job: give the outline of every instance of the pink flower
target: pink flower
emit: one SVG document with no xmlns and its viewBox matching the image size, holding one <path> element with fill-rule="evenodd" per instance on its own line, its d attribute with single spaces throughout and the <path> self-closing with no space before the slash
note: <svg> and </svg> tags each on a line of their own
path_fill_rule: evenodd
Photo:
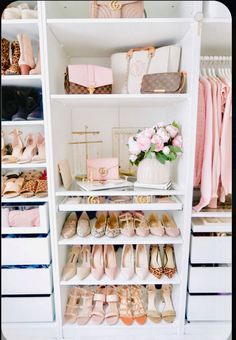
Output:
<svg viewBox="0 0 236 340">
<path fill-rule="evenodd" d="M 155 150 L 154 151 L 158 152 L 162 150 L 163 150 L 164 146 L 164 142 L 162 138 L 156 135 L 154 135 L 151 140 L 152 144 L 155 144 L 156 146 Z"/>
<path fill-rule="evenodd" d="M 129 159 L 131 162 L 135 162 L 137 158 L 137 156 L 135 155 L 131 155 L 129 158 Z"/>
<path fill-rule="evenodd" d="M 152 128 L 148 128 L 144 130 L 143 133 L 145 136 L 151 139 L 154 133 L 154 130 Z"/>
<path fill-rule="evenodd" d="M 133 138 L 134 137 L 129 137 L 128 143 L 129 147 L 129 149 L 130 153 L 134 155 L 138 155 L 139 154 L 141 150 L 138 144 Z"/>
<path fill-rule="evenodd" d="M 177 135 L 179 131 L 178 128 L 177 128 L 174 126 L 170 124 L 171 125 L 166 126 L 166 129 L 168 133 L 169 133 L 171 138 L 173 138 Z"/>
<path fill-rule="evenodd" d="M 178 135 L 173 139 L 172 144 L 173 146 L 180 147 L 181 149 L 183 141 L 182 140 L 182 136 Z"/>
<path fill-rule="evenodd" d="M 141 151 L 146 151 L 150 148 L 151 144 L 151 139 L 142 134 L 140 134 L 137 138 L 137 142 L 139 147 Z"/>
<path fill-rule="evenodd" d="M 169 133 L 167 132 L 165 128 L 161 127 L 162 128 L 159 128 L 156 134 L 161 138 L 164 142 L 165 143 L 169 141 L 170 137 Z"/>
<path fill-rule="evenodd" d="M 158 129 L 159 128 L 167 126 L 166 125 L 166 123 L 164 122 L 161 122 L 157 123 L 157 125 Z"/>
</svg>

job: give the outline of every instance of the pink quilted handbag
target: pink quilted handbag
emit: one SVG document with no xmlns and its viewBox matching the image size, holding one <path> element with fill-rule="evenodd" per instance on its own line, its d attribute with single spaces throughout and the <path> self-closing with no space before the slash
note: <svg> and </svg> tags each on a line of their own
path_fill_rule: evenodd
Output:
<svg viewBox="0 0 236 340">
<path fill-rule="evenodd" d="M 90 1 L 90 16 L 94 18 L 140 18 L 144 17 L 144 1 L 139 0 L 133 1 L 100 1 L 96 0 L 98 1 Z"/>
</svg>

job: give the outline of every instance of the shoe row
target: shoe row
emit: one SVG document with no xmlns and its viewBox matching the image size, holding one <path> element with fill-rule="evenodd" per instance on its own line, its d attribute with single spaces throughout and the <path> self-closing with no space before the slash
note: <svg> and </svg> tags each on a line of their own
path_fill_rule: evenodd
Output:
<svg viewBox="0 0 236 340">
<path fill-rule="evenodd" d="M 11 4 L 12 5 L 7 6 L 3 12 L 2 17 L 2 19 L 6 20 L 15 19 L 36 19 L 38 16 L 37 6 L 36 5 L 34 9 L 32 9 L 29 7 L 28 3 L 20 3 L 20 4 L 16 6 L 16 7 Z"/>
<path fill-rule="evenodd" d="M 16 86 L 18 87 L 10 86 L 2 86 L 2 115 L 1 117 L 2 121 L 18 121 L 31 120 L 29 121 L 42 120 L 43 118 L 43 109 L 42 92 L 41 88 L 24 87 Z"/>
<path fill-rule="evenodd" d="M 45 197 L 48 195 L 47 186 L 47 177 L 46 170 L 42 171 L 30 170 L 32 171 L 20 172 L 10 172 L 2 176 L 1 187 L 1 195 L 5 198 L 14 198 L 20 196 L 26 198 L 30 198 L 34 196 L 41 198 L 41 197 Z"/>
<path fill-rule="evenodd" d="M 164 275 L 171 279 L 176 272 L 176 264 L 173 246 L 168 244 L 163 246 L 163 254 L 161 253 L 159 245 L 152 245 L 149 247 L 143 244 L 137 244 L 134 252 L 134 245 L 123 245 L 122 251 L 120 269 L 121 275 L 127 280 L 131 280 L 135 273 L 141 280 L 146 278 L 149 273 L 153 274 L 158 280 Z M 91 245 L 74 245 L 71 249 L 68 255 L 67 262 L 62 271 L 62 280 L 69 280 L 77 275 L 80 280 L 84 279 L 91 273 L 95 280 L 101 280 L 104 274 L 111 280 L 115 280 L 119 271 L 118 256 L 113 245 L 93 245 L 91 250 Z"/>
<path fill-rule="evenodd" d="M 165 235 L 172 237 L 176 237 L 181 233 L 177 227 L 176 224 L 169 214 L 163 212 L 161 220 L 156 213 L 152 213 L 146 218 L 143 212 L 139 211 L 131 212 L 125 212 L 96 212 L 96 218 L 90 219 L 87 213 L 84 211 L 78 219 L 75 212 L 71 213 L 66 219 L 61 232 L 62 237 L 67 239 L 72 237 L 77 234 L 81 237 L 85 237 L 91 234 L 93 236 L 98 238 L 105 235 L 112 238 L 122 234 L 127 237 L 138 236 L 145 237 L 150 234 L 161 237 Z"/>
<path fill-rule="evenodd" d="M 166 322 L 171 323 L 175 320 L 176 316 L 172 300 L 172 285 L 162 285 L 161 289 L 156 289 L 154 285 L 141 286 L 135 285 L 125 285 L 123 286 L 98 286 L 92 287 L 75 286 L 70 290 L 64 315 L 64 322 L 71 324 L 76 323 L 80 325 L 85 325 L 90 321 L 97 325 L 101 324 L 105 321 L 107 325 L 115 325 L 120 319 L 123 324 L 128 326 L 135 322 L 141 325 L 145 324 L 148 318 L 151 322 L 158 323 L 162 320 Z"/>
<path fill-rule="evenodd" d="M 34 52 L 32 47 L 31 40 L 28 35 L 23 33 L 17 34 L 17 39 L 11 42 L 11 56 L 10 54 L 10 42 L 8 39 L 4 38 L 1 39 L 1 75 L 34 75 L 41 74 L 40 51 L 38 48 L 37 64 L 35 64 Z M 12 61 L 10 63 L 10 56 Z"/>
<path fill-rule="evenodd" d="M 22 164 L 27 163 L 42 163 L 46 161 L 45 150 L 45 140 L 41 133 L 34 134 L 30 133 L 26 136 L 25 141 L 25 145 L 24 145 L 20 136 L 23 133 L 17 129 L 15 129 L 9 134 L 12 138 L 12 143 L 5 148 L 5 139 L 6 135 L 4 131 L 2 131 L 1 138 L 1 155 L 3 164 L 14 163 Z M 9 149 L 11 151 L 9 154 Z"/>
</svg>

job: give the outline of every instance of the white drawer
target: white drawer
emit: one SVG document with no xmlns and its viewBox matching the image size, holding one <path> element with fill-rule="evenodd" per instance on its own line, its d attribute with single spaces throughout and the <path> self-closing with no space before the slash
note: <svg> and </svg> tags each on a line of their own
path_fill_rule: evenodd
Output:
<svg viewBox="0 0 236 340">
<path fill-rule="evenodd" d="M 53 321 L 54 317 L 54 307 L 53 294 L 48 296 L 36 297 L 2 297 L 2 322 L 48 322 Z"/>
<path fill-rule="evenodd" d="M 31 234 L 38 233 L 36 234 L 43 233 L 48 233 L 49 229 L 49 225 L 48 206 L 48 202 L 43 204 L 31 207 L 38 208 L 39 208 L 40 227 L 24 227 L 26 226 L 13 227 L 7 226 L 6 215 L 2 214 L 6 216 L 3 220 L 2 218 L 1 226 L 2 234 Z M 8 208 L 12 210 L 14 210 L 14 206 L 9 207 L 7 206 L 3 206 L 2 209 L 4 209 Z M 28 206 L 22 206 L 22 210 L 25 207 L 30 207 Z"/>
<path fill-rule="evenodd" d="M 51 294 L 52 290 L 52 270 L 51 265 L 41 268 L 6 268 L 8 269 L 3 268 L 1 272 L 2 274 L 2 294 L 8 295 L 11 294 L 15 295 L 36 294 Z"/>
<path fill-rule="evenodd" d="M 51 259 L 50 248 L 50 236 L 48 235 L 45 237 L 15 237 L 17 238 L 8 237 L 2 238 L 2 265 L 19 265 L 42 264 L 50 264 Z"/>
<path fill-rule="evenodd" d="M 231 278 L 232 270 L 231 266 L 209 267 L 194 267 L 190 265 L 189 270 L 189 274 L 188 289 L 190 293 L 231 293 L 232 288 L 231 287 Z"/>
<path fill-rule="evenodd" d="M 199 236 L 191 235 L 191 253 L 190 257 L 191 263 L 231 263 L 231 248 L 232 236 Z"/>
<path fill-rule="evenodd" d="M 231 320 L 231 302 L 232 300 L 231 295 L 192 295 L 188 294 L 187 301 L 187 321 L 222 321 Z"/>
</svg>

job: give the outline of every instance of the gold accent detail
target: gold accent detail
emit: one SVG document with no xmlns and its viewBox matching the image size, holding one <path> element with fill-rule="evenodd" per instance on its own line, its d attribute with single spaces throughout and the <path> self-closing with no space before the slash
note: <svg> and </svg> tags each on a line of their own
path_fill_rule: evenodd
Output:
<svg viewBox="0 0 236 340">
<path fill-rule="evenodd" d="M 106 176 L 108 173 L 108 169 L 103 167 L 100 167 L 102 168 L 98 168 L 100 169 L 98 170 L 100 175 L 102 176 Z"/>
<path fill-rule="evenodd" d="M 109 8 L 114 11 L 119 10 L 120 10 L 122 5 L 121 4 L 119 1 L 113 1 L 115 0 L 109 2 Z"/>
<path fill-rule="evenodd" d="M 87 198 L 87 202 L 90 204 L 99 204 L 100 202 L 100 201 L 99 197 L 94 196 L 90 196 Z"/>
<path fill-rule="evenodd" d="M 88 88 L 89 94 L 93 94 L 95 90 L 95 87 L 91 86 L 89 87 Z"/>
<path fill-rule="evenodd" d="M 158 92 L 163 93 L 165 92 L 165 89 L 155 89 L 154 92 L 156 93 L 160 93 Z"/>
</svg>

